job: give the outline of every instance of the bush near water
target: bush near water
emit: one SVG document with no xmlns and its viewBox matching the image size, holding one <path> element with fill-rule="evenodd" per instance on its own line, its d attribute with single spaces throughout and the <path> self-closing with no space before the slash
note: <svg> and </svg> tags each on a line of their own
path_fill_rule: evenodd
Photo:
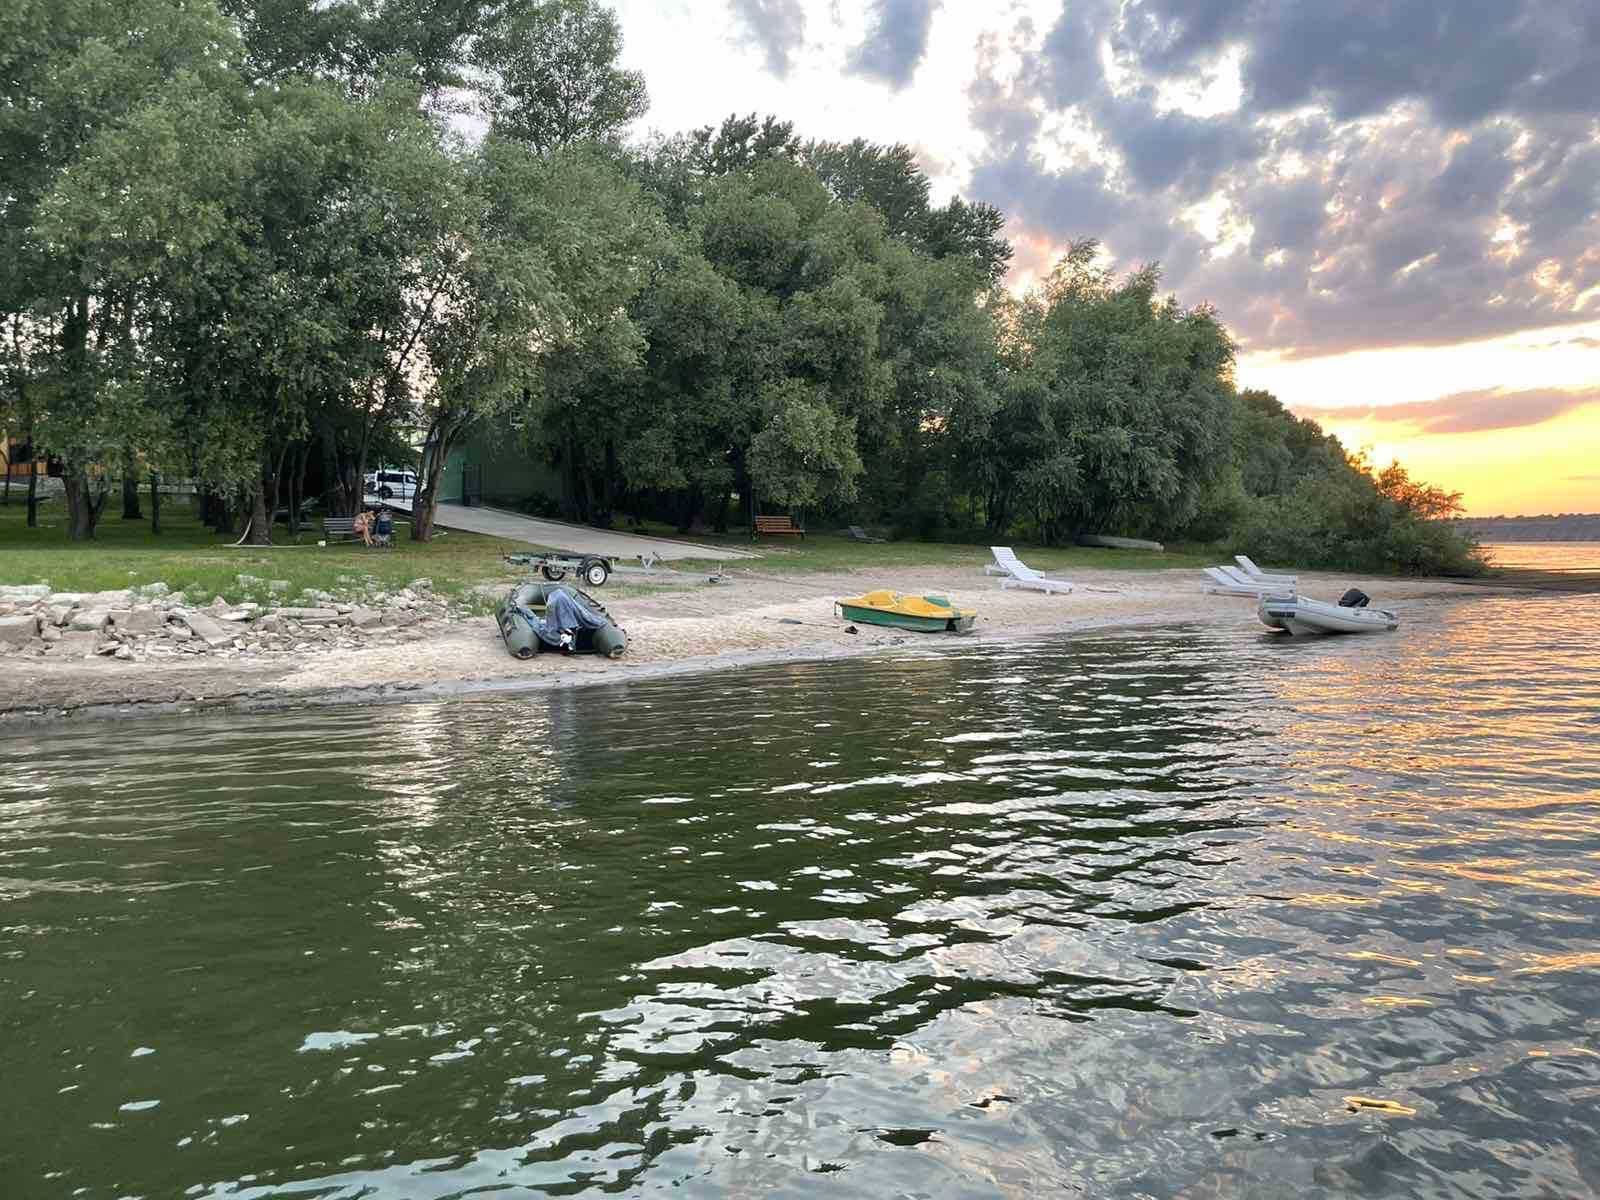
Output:
<svg viewBox="0 0 1600 1200">
<path fill-rule="evenodd" d="M 999 210 L 956 198 L 938 207 L 909 147 L 803 140 L 781 119 L 738 116 L 682 135 L 625 143 L 620 134 L 648 109 L 644 79 L 620 67 L 617 19 L 595 0 L 452 0 L 448 20 L 412 21 L 408 6 L 271 5 L 243 0 L 14 0 L 0 12 L 0 139 L 8 148 L 8 201 L 0 215 L 1 428 L 62 469 L 70 537 L 93 539 L 111 480 L 160 473 L 202 482 L 206 518 L 222 530 L 249 514 L 252 538 L 269 539 L 272 510 L 315 494 L 336 514 L 360 504 L 364 472 L 420 439 L 429 447 L 412 536 L 429 540 L 441 466 L 469 436 L 515 446 L 560 474 L 562 516 L 606 525 L 621 514 L 726 529 L 753 511 L 793 511 L 816 523 L 870 522 L 909 535 L 1063 543 L 1081 530 L 1233 545 L 1271 562 L 1411 572 L 1479 571 L 1468 543 L 1435 519 L 1459 510 L 1459 498 L 1372 470 L 1268 394 L 1234 388 L 1234 347 L 1218 312 L 1161 295 L 1156 266 L 1114 276 L 1091 236 L 1072 245 L 1043 285 L 1019 298 L 1001 288 L 1012 254 Z M 452 117 L 470 109 L 487 134 L 463 139 Z"/>
</svg>

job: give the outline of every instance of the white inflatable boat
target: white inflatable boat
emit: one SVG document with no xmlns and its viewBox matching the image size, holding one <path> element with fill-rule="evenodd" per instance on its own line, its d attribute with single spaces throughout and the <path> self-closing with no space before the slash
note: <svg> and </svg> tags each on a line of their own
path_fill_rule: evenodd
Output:
<svg viewBox="0 0 1600 1200">
<path fill-rule="evenodd" d="M 1399 622 L 1397 615 L 1391 611 L 1366 607 L 1367 596 L 1352 588 L 1338 606 L 1307 598 L 1291 592 L 1261 596 L 1258 606 L 1258 616 L 1265 625 L 1297 635 L 1310 635 L 1334 633 L 1361 633 L 1397 630 Z"/>
</svg>

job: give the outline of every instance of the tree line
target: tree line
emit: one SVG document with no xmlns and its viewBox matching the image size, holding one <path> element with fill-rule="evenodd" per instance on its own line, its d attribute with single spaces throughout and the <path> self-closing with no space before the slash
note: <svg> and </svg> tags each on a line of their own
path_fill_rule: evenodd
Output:
<svg viewBox="0 0 1600 1200">
<path fill-rule="evenodd" d="M 598 0 L 14 0 L 0 15 L 0 284 L 4 425 L 61 462 L 71 536 L 92 538 L 114 478 L 165 472 L 203 481 L 208 518 L 266 541 L 281 505 L 294 523 L 309 487 L 334 514 L 360 505 L 367 468 L 425 445 L 412 536 L 430 538 L 443 465 L 473 432 L 519 448 L 558 471 L 565 516 L 606 525 L 624 514 L 725 529 L 761 509 L 882 523 L 905 536 L 1011 536 L 1055 543 L 1087 530 L 1270 546 L 1300 562 L 1435 570 L 1466 566 L 1465 544 L 1429 520 L 1459 509 L 1459 499 L 1373 472 L 1269 395 L 1234 388 L 1232 343 L 1216 312 L 1162 295 L 1157 267 L 1113 275 L 1091 239 L 1072 244 L 1042 286 L 1019 298 L 1002 287 L 1012 256 L 998 209 L 956 197 L 940 205 L 907 146 L 806 140 L 778 118 L 734 115 L 716 126 L 629 143 L 623 132 L 648 109 L 644 79 L 620 67 L 618 21 Z"/>
</svg>

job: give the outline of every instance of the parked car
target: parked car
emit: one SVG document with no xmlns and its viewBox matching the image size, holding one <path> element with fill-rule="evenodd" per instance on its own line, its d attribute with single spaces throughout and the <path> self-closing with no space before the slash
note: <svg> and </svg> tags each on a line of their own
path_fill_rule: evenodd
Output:
<svg viewBox="0 0 1600 1200">
<path fill-rule="evenodd" d="M 365 475 L 365 490 L 368 495 L 376 495 L 385 500 L 393 499 L 410 500 L 414 499 L 417 487 L 417 477 L 414 471 L 391 467 L 385 467 Z"/>
</svg>

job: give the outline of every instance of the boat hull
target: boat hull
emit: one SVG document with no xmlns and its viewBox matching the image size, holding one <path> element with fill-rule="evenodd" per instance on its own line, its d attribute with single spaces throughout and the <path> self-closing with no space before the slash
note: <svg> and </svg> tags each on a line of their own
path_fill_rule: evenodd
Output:
<svg viewBox="0 0 1600 1200">
<path fill-rule="evenodd" d="M 974 627 L 975 615 L 960 615 L 949 617 L 920 616 L 849 604 L 841 603 L 840 607 L 846 620 L 857 622 L 921 632 L 968 632 Z"/>
<path fill-rule="evenodd" d="M 943 595 L 906 595 L 886 589 L 878 589 L 859 596 L 840 599 L 836 603 L 846 620 L 920 632 L 966 632 L 972 629 L 977 615 L 975 611 L 955 608 Z"/>
<path fill-rule="evenodd" d="M 1298 636 L 1387 632 L 1398 628 L 1398 616 L 1388 610 L 1365 608 L 1345 608 L 1295 595 L 1263 597 L 1258 606 L 1258 617 L 1266 626 Z"/>
</svg>

